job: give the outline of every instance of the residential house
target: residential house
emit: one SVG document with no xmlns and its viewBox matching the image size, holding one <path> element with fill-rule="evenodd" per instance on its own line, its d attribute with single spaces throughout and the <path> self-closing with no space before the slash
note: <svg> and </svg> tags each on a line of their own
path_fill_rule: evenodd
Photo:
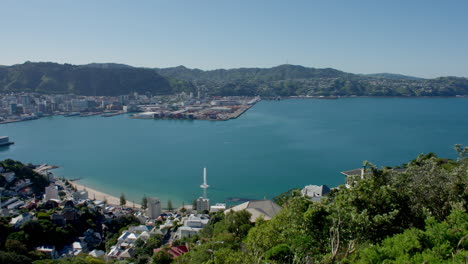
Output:
<svg viewBox="0 0 468 264">
<path fill-rule="evenodd" d="M 330 192 L 330 188 L 326 185 L 320 185 L 322 186 L 314 185 L 307 185 L 301 190 L 301 194 L 305 197 L 307 197 L 311 199 L 313 201 L 320 201 L 322 198 L 324 196 Z"/>
<path fill-rule="evenodd" d="M 24 213 L 10 220 L 10 224 L 14 226 L 14 228 L 18 228 L 25 223 L 29 221 L 33 220 L 33 214 L 31 213 Z"/>
<path fill-rule="evenodd" d="M 154 249 L 153 252 L 156 253 L 162 250 L 166 250 L 172 257 L 174 259 L 188 252 L 189 251 L 187 247 L 183 245 L 184 246 L 171 247 L 167 249 L 162 248 Z"/>
<path fill-rule="evenodd" d="M 249 201 L 233 207 L 223 212 L 227 214 L 231 212 L 235 212 L 245 210 L 251 214 L 250 222 L 256 222 L 257 218 L 261 217 L 265 220 L 270 220 L 283 208 L 271 200 L 252 200 L 254 201 Z"/>
</svg>

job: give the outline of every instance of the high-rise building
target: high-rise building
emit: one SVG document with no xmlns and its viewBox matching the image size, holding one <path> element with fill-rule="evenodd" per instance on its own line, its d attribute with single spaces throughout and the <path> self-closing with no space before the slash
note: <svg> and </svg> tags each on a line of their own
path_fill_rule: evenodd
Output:
<svg viewBox="0 0 468 264">
<path fill-rule="evenodd" d="M 9 110 L 10 114 L 17 114 L 18 110 L 17 108 L 17 104 L 13 103 L 10 104 L 10 108 Z"/>
<path fill-rule="evenodd" d="M 210 205 L 209 200 L 208 198 L 200 197 L 199 197 L 196 202 L 197 206 L 197 213 L 203 213 L 205 211 L 210 211 Z"/>
<path fill-rule="evenodd" d="M 45 201 L 47 201 L 51 199 L 55 199 L 57 200 L 59 199 L 58 194 L 58 190 L 57 186 L 53 185 L 52 185 L 45 187 Z"/>
<path fill-rule="evenodd" d="M 147 215 L 150 219 L 154 219 L 158 218 L 161 214 L 161 203 L 159 199 L 160 198 L 152 197 L 148 197 L 147 200 Z"/>
<path fill-rule="evenodd" d="M 30 104 L 30 97 L 27 95 L 21 95 L 20 98 L 20 102 L 24 107 L 28 107 Z"/>
</svg>

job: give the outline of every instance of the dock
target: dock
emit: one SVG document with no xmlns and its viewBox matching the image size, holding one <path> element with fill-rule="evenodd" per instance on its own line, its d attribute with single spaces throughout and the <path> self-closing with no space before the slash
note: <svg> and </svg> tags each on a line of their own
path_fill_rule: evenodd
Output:
<svg viewBox="0 0 468 264">
<path fill-rule="evenodd" d="M 121 111 L 117 111 L 119 112 L 111 112 L 105 113 L 100 116 L 104 117 L 110 117 L 123 114 L 127 112 Z"/>
</svg>

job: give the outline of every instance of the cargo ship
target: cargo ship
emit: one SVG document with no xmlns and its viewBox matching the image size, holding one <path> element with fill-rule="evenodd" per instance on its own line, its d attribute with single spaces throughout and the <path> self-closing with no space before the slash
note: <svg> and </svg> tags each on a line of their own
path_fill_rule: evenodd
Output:
<svg viewBox="0 0 468 264">
<path fill-rule="evenodd" d="M 9 137 L 7 136 L 1 136 L 0 139 L 0 146 L 5 146 L 10 145 L 15 143 L 10 141 L 9 142 Z"/>
</svg>

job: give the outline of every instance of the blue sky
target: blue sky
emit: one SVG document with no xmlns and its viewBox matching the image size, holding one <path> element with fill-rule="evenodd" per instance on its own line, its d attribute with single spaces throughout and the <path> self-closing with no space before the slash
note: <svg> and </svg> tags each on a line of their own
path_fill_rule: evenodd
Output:
<svg viewBox="0 0 468 264">
<path fill-rule="evenodd" d="M 357 1 L 341 0 L 308 1 L 242 0 L 186 0 L 147 1 L 99 0 L 50 0 L 38 1 L 4 0 L 0 2 L 0 64 L 9 65 L 31 61 L 50 61 L 62 63 L 83 64 L 94 62 L 114 62 L 147 67 L 168 67 L 182 65 L 192 68 L 206 69 L 248 67 L 269 67 L 287 63 L 319 68 L 330 67 L 353 73 L 367 73 L 388 72 L 427 77 L 454 75 L 468 77 L 468 0 L 454 1 L 403 1 L 395 0 L 389 1 L 369 0 Z"/>
</svg>

